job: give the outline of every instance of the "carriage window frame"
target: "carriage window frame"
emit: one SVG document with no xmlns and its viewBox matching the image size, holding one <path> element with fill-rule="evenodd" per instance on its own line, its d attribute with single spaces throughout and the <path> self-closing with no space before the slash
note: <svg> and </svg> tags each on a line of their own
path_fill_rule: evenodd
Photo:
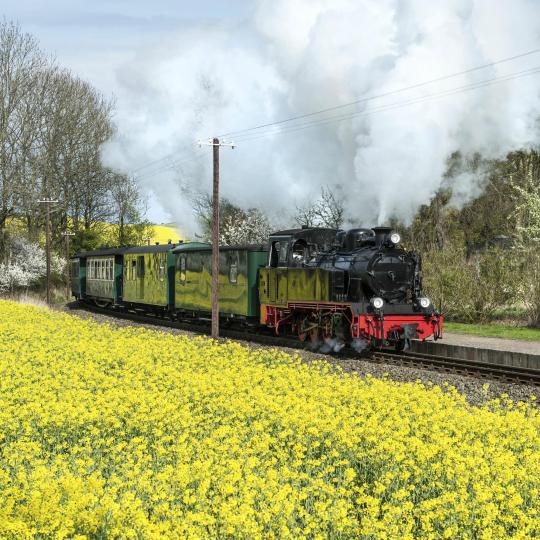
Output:
<svg viewBox="0 0 540 540">
<path fill-rule="evenodd" d="M 157 261 L 158 265 L 158 271 L 159 279 L 162 283 L 165 279 L 166 269 L 166 263 L 165 259 L 162 257 Z"/>
<path fill-rule="evenodd" d="M 144 279 L 145 275 L 145 259 L 144 255 L 139 255 L 141 256 L 137 256 L 136 263 L 136 278 L 139 279 Z"/>
<path fill-rule="evenodd" d="M 185 284 L 186 282 L 186 277 L 187 259 L 185 255 L 181 255 L 183 256 L 180 256 L 179 265 L 180 284 Z"/>
<path fill-rule="evenodd" d="M 229 273 L 229 282 L 232 284 L 237 284 L 238 276 L 238 264 L 239 263 L 235 262 L 230 264 Z"/>
</svg>

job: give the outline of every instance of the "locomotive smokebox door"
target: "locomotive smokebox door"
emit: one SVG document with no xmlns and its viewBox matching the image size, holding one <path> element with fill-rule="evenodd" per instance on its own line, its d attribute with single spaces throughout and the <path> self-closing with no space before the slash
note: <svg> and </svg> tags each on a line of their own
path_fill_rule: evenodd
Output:
<svg viewBox="0 0 540 540">
<path fill-rule="evenodd" d="M 406 339 L 416 339 L 419 337 L 417 331 L 418 324 L 416 323 L 412 323 L 410 324 L 402 324 L 401 326 L 403 329 L 403 338 Z"/>
</svg>

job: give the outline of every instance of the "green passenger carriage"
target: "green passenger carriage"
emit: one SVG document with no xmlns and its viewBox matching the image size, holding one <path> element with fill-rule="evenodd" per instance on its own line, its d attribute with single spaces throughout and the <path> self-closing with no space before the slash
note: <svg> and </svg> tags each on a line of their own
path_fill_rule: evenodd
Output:
<svg viewBox="0 0 540 540">
<path fill-rule="evenodd" d="M 122 300 L 122 256 L 125 249 L 119 248 L 111 248 L 84 252 L 77 255 L 72 261 L 72 272 L 71 279 L 74 295 L 78 298 L 89 300 L 99 305 L 119 304 Z"/>
<path fill-rule="evenodd" d="M 245 246 L 226 246 L 220 248 L 219 297 L 219 308 L 221 316 L 227 318 L 236 317 L 247 318 L 259 316 L 258 280 L 258 270 L 266 265 L 267 257 L 267 249 L 263 246 L 255 245 Z M 175 310 L 181 315 L 195 314 L 200 312 L 209 313 L 211 309 L 211 283 L 212 279 L 211 258 L 212 252 L 210 244 L 188 243 L 180 245 L 173 249 L 175 260 Z"/>
</svg>

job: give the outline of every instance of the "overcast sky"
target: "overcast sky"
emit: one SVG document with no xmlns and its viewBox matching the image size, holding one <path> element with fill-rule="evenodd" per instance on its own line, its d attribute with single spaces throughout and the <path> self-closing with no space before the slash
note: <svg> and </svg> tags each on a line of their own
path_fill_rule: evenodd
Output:
<svg viewBox="0 0 540 540">
<path fill-rule="evenodd" d="M 44 50 L 108 96 L 115 96 L 116 135 L 103 149 L 104 163 L 135 176 L 144 190 L 152 196 L 149 217 L 154 222 L 174 221 L 188 233 L 195 222 L 186 187 L 193 193 L 211 189 L 211 149 L 197 147 L 196 140 L 306 114 L 306 118 L 272 129 L 234 135 L 235 150 L 222 150 L 221 193 L 239 206 L 264 208 L 277 228 L 291 225 L 294 207 L 309 204 L 325 185 L 344 195 L 347 218 L 356 225 L 385 224 L 393 216 L 408 224 L 421 204 L 426 204 L 445 180 L 448 157 L 458 150 L 465 156 L 481 155 L 488 159 L 502 159 L 509 151 L 539 146 L 540 0 L 152 0 L 0 0 L 0 16 L 18 22 L 23 30 L 36 36 Z M 463 205 L 482 190 L 482 177 L 463 171 L 453 181 L 453 204 Z M 312 112 L 338 107 L 338 111 L 312 116 Z"/>
</svg>

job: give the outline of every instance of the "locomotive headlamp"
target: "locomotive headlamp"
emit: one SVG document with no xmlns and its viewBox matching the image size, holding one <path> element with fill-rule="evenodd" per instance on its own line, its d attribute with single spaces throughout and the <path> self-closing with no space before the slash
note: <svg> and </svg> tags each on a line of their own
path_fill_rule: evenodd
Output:
<svg viewBox="0 0 540 540">
<path fill-rule="evenodd" d="M 383 307 L 384 303 L 383 299 L 379 297 L 375 297 L 371 299 L 371 303 L 372 305 L 375 309 L 380 309 Z"/>
<path fill-rule="evenodd" d="M 426 297 L 423 297 L 419 299 L 419 303 L 422 308 L 427 308 L 429 307 L 431 303 L 430 299 Z"/>
<path fill-rule="evenodd" d="M 399 233 L 398 233 L 395 232 L 390 235 L 390 240 L 394 245 L 398 244 L 401 240 L 401 237 Z"/>
</svg>

